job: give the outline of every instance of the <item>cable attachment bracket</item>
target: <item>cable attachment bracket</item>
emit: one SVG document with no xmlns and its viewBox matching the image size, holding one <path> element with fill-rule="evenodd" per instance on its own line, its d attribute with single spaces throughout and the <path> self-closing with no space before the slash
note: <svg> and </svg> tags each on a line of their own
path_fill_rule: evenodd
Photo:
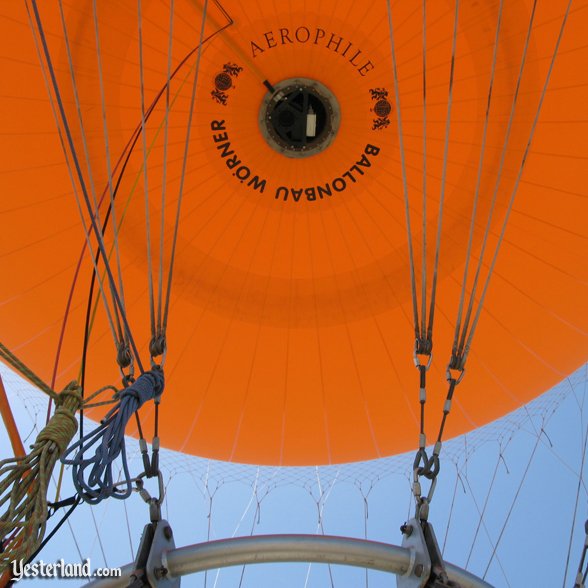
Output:
<svg viewBox="0 0 588 588">
<path fill-rule="evenodd" d="M 136 490 L 144 501 L 149 506 L 150 522 L 144 528 L 138 552 L 134 565 L 134 570 L 127 588 L 180 588 L 180 578 L 170 576 L 167 561 L 167 553 L 176 547 L 172 530 L 168 521 L 161 518 L 161 508 L 165 495 L 165 487 L 162 474 L 158 469 L 156 474 L 158 481 L 158 497 L 153 497 L 145 487 L 144 478 L 149 477 L 145 472 L 135 480 Z"/>
<path fill-rule="evenodd" d="M 415 361 L 417 356 L 423 355 L 429 358 L 429 364 L 427 367 L 427 370 L 431 364 L 431 361 L 433 357 L 433 339 L 429 336 L 423 337 L 417 336 L 414 343 L 414 349 Z"/>
<path fill-rule="evenodd" d="M 145 473 L 138 476 L 135 480 L 136 490 L 144 501 L 149 507 L 151 523 L 158 523 L 161 519 L 161 505 L 163 502 L 165 495 L 165 487 L 162 473 L 158 470 L 156 474 L 158 481 L 158 497 L 156 498 L 151 496 L 151 495 L 145 487 L 144 482 L 144 478 L 149 477 L 155 477 L 153 476 L 149 476 Z"/>
<path fill-rule="evenodd" d="M 152 368 L 163 368 L 165 362 L 167 351 L 167 343 L 165 333 L 158 330 L 157 332 L 152 338 L 149 344 L 150 358 Z"/>
<path fill-rule="evenodd" d="M 144 473 L 141 475 L 147 478 L 151 478 L 160 475 L 159 464 L 159 455 L 160 441 L 158 436 L 155 436 L 152 441 L 152 452 L 151 459 L 149 456 L 147 443 L 144 437 L 139 438 L 139 443 L 144 469 Z"/>
<path fill-rule="evenodd" d="M 182 578 L 170 576 L 167 560 L 167 553 L 175 548 L 172 528 L 167 521 L 162 519 L 157 522 L 151 522 L 144 527 L 139 548 L 132 573 L 127 588 L 180 588 Z"/>
<path fill-rule="evenodd" d="M 429 512 L 429 506 L 434 494 L 437 483 L 437 478 L 440 471 L 440 461 L 439 456 L 441 448 L 441 443 L 437 442 L 435 446 L 430 458 L 423 447 L 418 450 L 413 463 L 413 493 L 416 504 L 416 518 L 422 521 L 427 521 Z M 423 497 L 422 492 L 421 476 L 425 478 L 431 482 L 427 495 Z"/>
<path fill-rule="evenodd" d="M 440 467 L 438 451 L 435 451 L 431 457 L 428 456 L 426 449 L 425 418 L 425 406 L 427 398 L 426 385 L 426 376 L 432 362 L 432 339 L 417 337 L 415 341 L 414 356 L 414 363 L 419 372 L 420 431 L 419 438 L 419 446 L 413 464 L 413 483 L 412 490 L 415 498 L 417 510 L 417 517 L 422 520 L 426 520 L 428 516 L 428 508 L 436 486 L 436 480 Z M 427 497 L 422 497 L 421 476 L 426 478 L 432 482 Z"/>
<path fill-rule="evenodd" d="M 397 578 L 398 588 L 460 588 L 459 584 L 454 581 L 449 580 L 432 525 L 428 522 L 414 518 L 402 525 L 400 529 L 403 534 L 402 546 L 410 551 L 410 563 L 408 569 L 404 575 Z"/>
<path fill-rule="evenodd" d="M 135 382 L 134 373 L 134 359 L 128 342 L 122 340 L 117 343 L 117 350 L 116 359 L 122 378 L 122 384 L 125 388 Z"/>
</svg>

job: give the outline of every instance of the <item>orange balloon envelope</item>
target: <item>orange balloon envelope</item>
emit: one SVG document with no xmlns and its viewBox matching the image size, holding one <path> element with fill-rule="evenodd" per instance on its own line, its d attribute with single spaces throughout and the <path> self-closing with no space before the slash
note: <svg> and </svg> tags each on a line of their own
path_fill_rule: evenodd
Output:
<svg viewBox="0 0 588 588">
<path fill-rule="evenodd" d="M 445 371 L 450 356 L 468 249 L 472 211 L 476 205 L 466 299 L 482 252 L 481 285 L 489 270 L 513 189 L 517 191 L 468 360 L 444 436 L 462 434 L 501 416 L 545 391 L 587 360 L 587 179 L 588 2 L 573 3 L 550 71 L 568 1 L 533 2 L 427 2 L 392 2 L 390 20 L 386 1 L 323 0 L 299 4 L 228 0 L 120 1 L 32 2 L 1 3 L 1 227 L 0 340 L 56 388 L 80 376 L 86 319 L 90 316 L 85 385 L 87 392 L 120 379 L 108 308 L 113 307 L 102 254 L 97 265 L 98 282 L 89 295 L 97 247 L 85 198 L 104 232 L 104 247 L 142 363 L 149 365 L 151 274 L 156 308 L 165 304 L 178 207 L 181 201 L 167 328 L 166 389 L 161 401 L 159 432 L 164 446 L 192 454 L 240 462 L 294 465 L 366 460 L 408 450 L 418 445 L 419 379 L 413 363 L 414 327 L 405 202 L 407 196 L 420 310 L 424 258 L 427 292 L 431 287 L 438 222 L 442 218 L 432 365 L 428 375 L 427 431 L 431 440 L 438 427 L 446 392 Z M 152 404 L 142 409 L 143 418 L 151 423 Z"/>
</svg>

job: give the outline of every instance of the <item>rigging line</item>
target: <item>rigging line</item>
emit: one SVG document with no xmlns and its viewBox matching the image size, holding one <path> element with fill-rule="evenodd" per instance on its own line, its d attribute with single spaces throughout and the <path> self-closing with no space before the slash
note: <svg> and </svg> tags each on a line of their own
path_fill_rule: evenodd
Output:
<svg viewBox="0 0 588 588">
<path fill-rule="evenodd" d="M 73 70 L 73 61 L 71 55 L 71 49 L 69 43 L 69 37 L 65 21 L 62 0 L 59 0 L 60 15 L 68 60 L 73 89 L 77 107 L 81 130 L 81 134 L 88 172 L 90 187 L 93 193 L 94 200 L 97 200 L 94 191 L 95 189 L 87 146 L 85 129 L 82 118 L 78 95 L 76 82 Z M 58 341 L 51 380 L 51 387 L 54 389 L 57 377 L 57 372 L 64 340 L 66 328 L 69 316 L 76 284 L 80 273 L 81 266 L 86 248 L 85 241 L 81 253 L 78 259 L 71 288 L 70 287 Z M 51 406 L 48 406 L 47 418 L 49 418 Z M 50 95 L 48 83 L 46 82 L 48 94 Z M 39 60 L 42 65 L 42 61 L 39 54 Z M 80 413 L 83 415 L 83 406 Z M 57 120 L 55 112 L 53 117 Z M 83 383 L 82 385 L 82 397 L 83 395 Z"/>
<path fill-rule="evenodd" d="M 320 494 L 319 499 L 320 504 L 319 515 L 319 519 L 321 528 L 324 535 L 323 517 L 324 509 L 332 491 L 336 483 L 337 483 L 340 472 L 339 468 L 333 479 L 330 483 L 326 492 L 323 490 L 322 485 L 320 481 L 320 471 L 318 466 L 316 466 L 317 482 Z"/>
<path fill-rule="evenodd" d="M 451 504 L 449 513 L 447 525 L 445 531 L 443 543 L 441 550 L 442 555 L 444 554 L 448 538 L 450 527 L 453 520 L 453 516 L 458 485 L 459 482 L 461 482 L 461 477 L 457 468 L 457 464 L 455 462 L 454 464 L 456 471 L 456 476 L 455 483 L 452 496 Z M 462 483 L 462 489 L 463 487 L 463 481 Z"/>
<path fill-rule="evenodd" d="M 410 491 L 407 493 L 409 498 L 407 512 L 405 518 L 407 521 L 411 518 L 411 514 L 410 514 L 413 507 L 414 501 L 413 503 L 414 496 L 412 492 L 412 482 L 409 475 L 407 478 L 408 487 Z"/>
<path fill-rule="evenodd" d="M 215 493 L 210 494 L 208 491 L 208 485 L 206 486 L 209 498 L 209 511 L 207 517 L 208 521 L 207 528 L 207 542 L 211 542 L 212 518 L 212 510 L 214 497 Z M 206 588 L 207 584 L 208 574 L 208 570 L 205 570 L 204 579 L 204 584 L 205 588 Z"/>
<path fill-rule="evenodd" d="M 579 472 L 577 489 L 571 524 L 570 534 L 566 560 L 564 577 L 562 585 L 564 588 L 567 584 L 567 578 L 569 569 L 571 554 L 574 532 L 581 487 L 583 483 L 583 478 L 585 463 L 586 450 L 588 445 L 588 426 L 584 435 L 583 448 L 581 452 L 581 463 Z"/>
<path fill-rule="evenodd" d="M 85 240 L 81 251 L 74 274 L 74 278 L 69 293 L 56 352 L 51 386 L 53 389 L 57 374 L 57 370 L 64 338 L 65 330 L 73 296 L 77 280 L 80 274 L 81 264 L 84 257 L 86 245 Z M 122 168 L 119 174 L 114 190 L 114 195 L 116 196 L 130 157 L 139 135 L 139 128 L 136 128 L 131 138 L 123 150 L 123 152 L 115 166 L 115 171 L 122 162 Z M 162 89 L 155 98 L 147 111 L 147 119 L 153 111 L 163 91 Z M 179 70 L 195 50 L 193 50 L 179 64 L 169 78 L 174 77 Z M 91 304 L 93 288 L 96 274 L 92 272 L 89 300 L 89 304 Z M 110 207 L 109 205 L 101 232 L 104 233 L 108 224 L 108 220 L 110 213 Z M 62 20 L 64 27 L 64 34 L 67 45 L 66 46 L 69 54 L 69 39 L 67 35 L 67 31 L 62 12 Z M 77 95 L 77 87 L 73 77 L 74 91 Z M 51 406 L 51 401 L 48 407 L 47 413 L 49 417 Z M 80 435 L 83 430 L 83 418 L 80 427 Z M 47 91 L 50 97 L 49 86 L 46 80 Z M 96 264 L 100 256 L 100 252 L 97 252 Z M 216 33 L 212 33 L 207 39 L 208 40 L 213 37 Z M 70 69 L 72 61 L 71 56 L 67 55 L 70 62 Z M 42 62 L 39 51 L 39 60 L 42 67 Z M 84 373 L 83 363 L 80 372 Z M 229 21 L 229 26 L 233 22 L 227 17 Z M 83 406 L 80 413 L 83 417 Z M 91 169 L 89 169 L 89 174 L 91 179 Z M 101 198 L 104 198 L 105 194 L 104 192 Z M 54 112 L 55 119 L 58 119 Z M 121 217 L 121 226 L 123 219 Z M 222 7 L 219 7 L 222 12 Z"/>
<path fill-rule="evenodd" d="M 252 519 L 251 529 L 248 535 L 253 536 L 253 530 L 254 530 L 257 517 L 257 513 L 260 506 L 261 501 L 264 497 L 259 500 L 257 492 L 258 492 L 258 488 L 260 472 L 260 468 L 257 467 L 256 473 L 250 498 L 231 536 L 232 537 L 236 537 L 239 529 L 251 507 L 255 499 L 256 503 L 256 509 Z M 246 564 L 242 564 L 238 588 L 241 588 L 244 578 Z M 219 567 L 216 571 L 213 586 L 213 588 L 217 587 L 221 571 Z"/>
<path fill-rule="evenodd" d="M 393 74 L 398 131 L 398 139 L 400 155 L 403 192 L 405 207 L 406 225 L 412 293 L 413 314 L 415 333 L 418 339 L 420 329 L 419 322 L 415 272 L 410 213 L 408 194 L 408 189 L 402 121 L 396 55 L 393 28 L 391 6 L 391 0 L 387 0 L 387 10 Z"/>
<path fill-rule="evenodd" d="M 319 500 L 317 504 L 318 516 L 318 527 L 323 535 L 325 534 L 324 527 L 324 511 L 326 503 L 335 484 L 339 473 L 338 471 L 336 475 L 330 484 L 326 492 L 323 489 L 320 477 L 320 471 L 317 465 L 316 470 L 317 484 L 320 493 Z M 331 588 L 334 588 L 334 579 L 333 577 L 332 564 L 327 565 Z M 307 579 L 309 579 L 310 571 L 310 563 L 309 565 Z"/>
<path fill-rule="evenodd" d="M 117 163 L 115 169 L 122 163 L 122 168 L 119 174 L 114 190 L 115 198 L 117 194 L 125 171 L 139 136 L 140 132 L 140 124 L 135 130 L 124 149 L 122 154 Z M 71 300 L 77 278 L 80 272 L 81 262 L 84 255 L 86 245 L 84 242 L 76 270 L 74 275 L 74 279 L 69 296 Z M 176 67 L 170 77 L 171 80 L 180 70 L 189 58 L 196 50 L 196 48 L 186 55 Z M 157 103 L 163 94 L 165 87 L 156 95 L 147 112 L 146 119 L 150 117 Z M 102 230 L 103 234 L 108 224 L 108 217 L 110 213 L 110 207 L 109 205 Z M 60 339 L 59 350 L 61 346 L 66 319 L 64 319 L 64 324 L 62 327 L 62 335 Z M 206 42 L 216 35 L 220 30 L 206 37 Z M 124 217 L 124 212 L 119 225 L 119 231 Z M 66 310 L 66 316 L 70 306 L 69 301 Z M 97 255 L 97 261 L 100 257 L 100 250 Z M 95 280 L 94 273 L 91 280 Z M 93 298 L 90 294 L 90 300 Z M 102 196 L 104 199 L 105 192 Z M 177 93 L 173 103 L 177 97 Z M 91 291 L 93 287 L 91 284 Z"/>
<path fill-rule="evenodd" d="M 422 197 L 423 204 L 422 219 L 422 254 L 421 297 L 421 313 L 420 338 L 423 342 L 427 340 L 426 335 L 427 293 L 427 117 L 426 94 L 426 53 L 427 49 L 426 24 L 426 0 L 423 0 L 422 7 L 423 12 L 422 31 L 423 38 L 422 55 L 422 77 L 423 99 L 423 160 Z"/>
<path fill-rule="evenodd" d="M 576 404 L 582 415 L 583 415 L 583 411 L 585 399 L 585 395 L 586 389 L 583 390 L 582 393 L 581 402 L 578 396 L 577 392 L 569 376 L 566 381 L 570 387 L 573 396 Z M 587 369 L 588 368 L 588 364 L 586 364 Z M 585 388 L 586 388 L 586 381 L 585 383 Z"/>
<path fill-rule="evenodd" d="M 498 547 L 501 541 L 519 496 L 525 481 L 540 441 L 540 437 L 537 437 L 531 454 L 510 507 L 498 537 L 493 547 L 492 553 L 485 570 L 482 578 L 485 579 L 493 560 L 496 555 Z"/>
<path fill-rule="evenodd" d="M 72 533 L 73 539 L 75 544 L 81 561 L 84 559 L 82 555 L 70 522 L 69 517 L 81 502 L 81 497 L 76 496 L 75 500 L 68 510 L 48 535 L 44 539 L 37 549 L 29 556 L 26 562 L 27 564 L 33 562 L 47 544 L 55 535 L 66 521 L 68 524 Z"/>
<path fill-rule="evenodd" d="M 113 187 L 113 178 L 111 166 L 110 146 L 110 142 L 107 122 L 103 75 L 102 56 L 99 29 L 96 0 L 93 0 L 93 12 L 94 28 L 96 44 L 96 55 L 98 67 L 98 74 L 101 104 L 101 110 L 103 125 L 103 131 L 105 146 L 106 163 L 108 178 L 108 188 L 112 210 L 113 228 L 113 240 L 115 248 L 115 255 L 119 284 L 119 293 L 121 306 L 120 310 L 123 315 L 125 311 L 124 289 L 121 264 L 116 216 L 115 201 Z M 98 207 L 95 214 L 99 214 Z M 129 339 L 126 339 L 127 344 Z"/>
<path fill-rule="evenodd" d="M 465 348 L 466 350 L 465 357 L 469 351 L 475 330 L 479 320 L 484 301 L 492 274 L 494 270 L 499 250 L 504 239 L 505 232 L 526 162 L 540 115 L 542 107 L 554 66 L 570 11 L 572 0 L 568 0 L 566 11 L 564 15 L 549 67 L 531 128 L 530 134 L 524 151 L 523 156 L 512 191 L 499 237 L 480 298 L 475 316 L 473 321 Z"/>
<path fill-rule="evenodd" d="M 480 513 L 480 508 L 476 499 L 475 495 L 474 490 L 471 485 L 467 472 L 466 471 L 463 478 L 466 483 L 476 510 Z M 510 588 L 510 584 L 506 572 L 504 568 L 500 557 L 496 554 L 496 559 L 503 576 L 506 582 Z M 494 546 L 494 542 L 493 542 L 488 529 L 484 521 L 482 525 L 488 542 L 492 547 Z"/>
<path fill-rule="evenodd" d="M 71 64 L 72 63 L 71 56 L 69 49 L 69 39 L 67 35 L 67 29 L 65 29 L 65 24 L 62 20 L 64 28 L 64 36 L 68 53 L 68 58 L 70 62 L 70 68 L 73 88 L 77 103 L 77 108 L 80 119 L 80 124 L 82 132 L 82 136 L 87 160 L 89 159 L 87 153 L 85 132 L 81 115 L 81 111 L 78 97 L 77 88 Z M 101 291 L 105 307 L 109 320 L 115 343 L 116 343 L 116 332 L 114 328 L 106 295 L 101 282 Z M 62 147 L 66 156 L 66 162 L 68 162 L 68 167 L 71 181 L 74 188 L 74 193 L 78 202 L 78 207 L 82 221 L 84 221 L 79 201 L 75 184 L 71 170 L 64 143 L 62 138 Z M 92 250 L 89 240 L 90 231 L 88 230 L 86 225 L 84 225 L 84 231 L 87 239 L 90 246 L 90 250 Z M 92 192 L 94 197 L 94 203 L 96 200 L 93 190 L 93 186 L 91 170 L 89 167 L 89 172 Z M 84 244 L 78 263 L 78 268 L 80 267 L 84 252 L 85 246 Z M 53 103 L 52 96 L 47 83 L 47 91 L 51 101 Z M 56 122 L 59 121 L 52 104 L 53 111 Z M 73 295 L 73 286 L 70 290 L 69 298 L 71 299 Z M 116 315 L 119 333 L 120 333 L 120 324 L 118 320 L 118 315 Z M 57 365 L 55 365 L 54 372 L 54 378 L 55 380 Z M 57 123 L 59 135 L 61 139 L 61 131 Z M 65 326 L 65 318 L 62 330 L 63 333 Z M 77 271 L 74 280 L 74 285 L 77 278 Z M 42 61 L 39 53 L 39 58 L 42 66 Z M 43 66 L 41 69 L 45 78 Z M 96 273 L 98 270 L 96 264 L 95 266 Z M 98 210 L 98 206 L 96 203 L 96 210 Z M 97 259 L 100 257 L 96 255 Z"/>
<path fill-rule="evenodd" d="M 77 550 L 80 562 L 84 560 L 74 529 L 72 525 L 70 520 L 67 520 L 67 524 L 73 539 L 76 550 Z"/>
<path fill-rule="evenodd" d="M 246 567 L 246 565 L 242 565 L 239 581 L 238 588 L 242 588 L 245 573 Z M 215 578 L 215 582 L 212 588 L 216 588 L 217 583 L 220 576 L 220 569 L 218 569 Z"/>
<path fill-rule="evenodd" d="M 125 514 L 125 518 L 129 542 L 130 552 L 130 561 L 135 561 L 135 554 L 132 539 L 128 511 L 126 503 L 128 501 L 123 501 L 122 500 Z"/>
<path fill-rule="evenodd" d="M 373 488 L 373 482 L 372 482 L 369 489 L 366 494 L 363 493 L 363 489 L 360 488 L 360 493 L 362 496 L 364 511 L 364 539 L 368 540 L 368 529 L 369 509 L 368 498 Z M 365 587 L 368 588 L 369 584 L 369 571 L 366 567 L 365 572 Z"/>
<path fill-rule="evenodd" d="M 3 344 L 0 341 L 0 357 L 4 362 L 8 363 L 11 368 L 20 374 L 40 390 L 50 397 L 55 397 L 55 391 L 50 387 L 38 376 L 33 372 L 15 355 Z"/>
<path fill-rule="evenodd" d="M 84 394 L 86 374 L 87 360 L 90 333 L 92 329 L 98 302 L 98 299 L 93 307 L 92 305 L 94 294 L 96 279 L 102 280 L 98 271 L 92 271 L 91 276 L 84 322 L 84 332 L 79 379 L 82 393 L 82 398 Z M 84 406 L 80 407 L 79 432 L 79 442 L 84 438 Z M 111 209 L 112 208 L 108 207 L 102 228 L 103 233 L 109 221 Z M 96 269 L 100 256 L 100 251 L 98 251 L 94 262 Z M 118 188 L 118 184 L 122 176 L 119 179 L 115 188 L 115 193 Z M 70 292 L 70 297 L 73 297 L 73 288 Z M 81 256 L 78 265 L 78 272 L 81 262 Z M 123 172 L 126 167 L 126 161 L 123 166 Z M 85 250 L 85 246 L 82 251 L 82 257 Z M 121 224 L 124 218 L 124 213 L 121 222 Z M 77 271 L 75 279 L 77 280 Z"/>
<path fill-rule="evenodd" d="M 137 142 L 140 134 L 140 126 L 135 131 L 132 138 L 125 148 L 127 154 L 123 162 L 122 168 L 117 180 L 114 191 L 115 197 L 117 196 L 123 176 L 129 161 L 131 153 Z M 136 178 L 126 203 L 125 207 L 121 216 L 117 230 L 119 231 L 124 221 L 129 204 L 137 184 L 140 176 L 140 171 Z M 110 205 L 107 209 L 106 217 L 103 224 L 102 230 L 103 234 L 108 224 L 111 209 Z M 155 136 L 150 146 L 149 151 L 153 148 L 157 137 L 161 129 L 161 125 L 155 134 Z M 151 105 L 147 113 L 146 120 L 153 111 L 157 98 Z M 179 89 L 172 101 L 172 107 L 179 94 Z M 90 290 L 90 302 L 92 298 L 93 283 L 91 283 Z M 97 254 L 97 259 L 100 259 L 100 250 Z M 186 80 L 183 80 L 180 85 L 181 88 Z M 93 273 L 92 280 L 95 280 Z M 177 73 L 178 69 L 173 73 Z M 112 246 L 110 252 L 112 254 Z M 160 95 L 164 92 L 162 91 Z"/>
<path fill-rule="evenodd" d="M 260 469 L 258 466 L 256 473 L 250 498 L 233 532 L 232 537 L 236 537 L 237 533 L 249 511 L 252 505 L 254 500 L 257 496 L 258 487 L 259 483 Z M 255 525 L 255 516 L 252 524 Z M 253 526 L 250 534 L 253 535 Z"/>
<path fill-rule="evenodd" d="M 536 12 L 537 0 L 534 0 L 526 36 L 518 75 L 503 144 L 494 188 L 478 262 L 473 282 L 471 291 L 463 329 L 458 346 L 458 356 L 463 353 L 465 341 L 467 336 L 472 313 L 475 302 L 475 296 L 482 268 L 492 220 L 496 207 L 498 196 L 499 187 L 501 183 L 509 143 L 514 119 L 516 111 L 521 84 L 524 71 Z"/>
<path fill-rule="evenodd" d="M 64 473 L 65 471 L 65 467 L 62 463 L 59 471 L 58 480 L 56 484 L 56 490 L 54 502 L 57 503 L 59 500 L 62 487 Z M 54 477 L 53 473 L 52 475 L 52 479 Z"/>
<path fill-rule="evenodd" d="M 261 505 L 263 501 L 268 495 L 270 491 L 269 483 L 266 480 L 265 493 L 260 498 L 259 494 L 259 490 L 257 478 L 259 474 L 259 467 L 256 474 L 255 486 L 252 492 L 251 500 L 247 507 L 247 511 L 254 498 L 255 499 L 256 505 L 251 522 L 251 527 L 249 532 L 249 536 L 252 536 L 256 525 L 260 523 L 261 513 Z M 239 586 L 241 586 L 243 581 L 246 567 L 247 565 L 243 564 L 240 576 Z M 218 580 L 220 570 L 219 570 L 215 579 L 215 587 Z M 271 476 L 275 478 L 275 473 Z M 235 531 L 236 534 L 237 529 Z"/>
<path fill-rule="evenodd" d="M 553 458 L 557 460 L 563 468 L 567 469 L 569 473 L 575 476 L 580 476 L 579 472 L 575 470 L 573 466 L 568 463 L 554 448 L 552 443 L 550 441 L 546 441 L 541 437 L 542 446 L 551 454 Z M 530 423 L 533 429 L 533 433 L 536 435 L 541 435 L 541 432 L 537 430 L 535 424 L 532 420 L 532 417 L 526 407 L 524 407 Z M 582 487 L 588 496 L 588 489 L 586 486 L 585 481 L 582 481 Z M 582 445 L 582 441 L 580 438 L 580 448 Z M 582 430 L 584 429 L 583 423 L 581 426 Z M 521 430 L 523 425 L 520 426 Z M 512 440 L 512 436 L 510 440 Z"/>
<path fill-rule="evenodd" d="M 47 91 L 52 112 L 55 120 L 60 141 L 64 154 L 69 175 L 83 226 L 87 244 L 93 257 L 90 235 L 91 231 L 88 230 L 82 210 L 81 204 L 79 200 L 78 192 L 70 160 L 67 154 L 67 150 L 61 129 L 59 125 L 59 119 L 55 108 L 54 97 L 50 90 L 50 87 L 43 62 L 38 40 L 34 27 L 28 4 L 26 5 L 27 13 L 37 53 L 41 67 L 41 71 Z M 117 340 L 116 330 L 107 297 L 102 282 L 100 288 L 109 324 L 115 344 Z M 52 406 L 48 405 L 48 415 L 51 407 Z M 41 30 L 41 40 L 44 38 Z M 70 290 L 70 299 L 73 294 Z M 95 264 L 95 272 L 98 268 Z"/>
<path fill-rule="evenodd" d="M 105 308 L 110 328 L 116 348 L 118 348 L 118 343 L 120 340 L 120 323 L 118 319 L 118 314 L 115 313 L 116 321 L 113 319 L 111 307 L 107 302 L 107 296 L 103 278 L 100 275 L 98 263 L 100 257 L 97 251 L 96 254 L 91 242 L 91 231 L 86 222 L 78 193 L 73 176 L 70 174 L 71 181 L 74 186 L 74 193 L 86 241 L 94 269 L 93 273 L 97 278 L 99 289 Z M 117 329 L 119 337 L 117 339 Z M 116 322 L 118 326 L 114 326 Z"/>
<path fill-rule="evenodd" d="M 489 501 L 497 476 L 498 471 L 502 456 L 502 448 L 499 443 L 497 460 L 491 480 L 486 493 L 486 497 L 483 504 L 481 512 L 479 512 L 479 518 L 473 538 L 471 542 L 470 548 L 465 566 L 467 568 L 471 559 L 477 539 Z"/>
<path fill-rule="evenodd" d="M 206 20 L 207 20 L 208 0 L 205 0 L 203 8 L 202 21 L 199 40 L 194 77 L 189 110 L 184 152 L 180 182 L 178 199 L 171 251 L 166 296 L 162 328 L 164 334 L 166 332 L 170 300 L 174 265 L 181 209 L 183 199 L 184 187 L 188 156 L 192 124 L 197 86 L 199 75 L 203 43 Z"/>
<path fill-rule="evenodd" d="M 489 125 L 489 121 L 498 52 L 499 40 L 502 22 L 504 4 L 504 0 L 500 0 L 499 10 L 497 18 L 492 63 L 485 116 L 475 189 L 470 224 L 468 242 L 462 284 L 459 301 L 454 336 L 453 348 L 457 349 L 461 327 L 470 263 L 472 254 L 474 230 L 481 183 L 483 163 L 485 157 L 486 143 Z"/>
<path fill-rule="evenodd" d="M 440 255 L 442 222 L 444 209 L 448 157 L 452 107 L 453 103 L 453 91 L 458 24 L 459 12 L 459 0 L 456 0 L 455 7 L 454 23 L 450 69 L 447 112 L 446 118 L 443 161 L 442 168 L 438 218 L 434 261 L 431 290 L 431 297 L 429 315 L 429 320 L 427 328 L 427 338 L 432 339 L 433 324 L 435 311 L 436 291 Z"/>
<path fill-rule="evenodd" d="M 108 276 L 113 298 L 120 311 L 128 338 L 141 372 L 143 371 L 141 360 L 130 329 L 126 315 L 116 288 L 116 284 L 110 266 L 107 259 L 104 242 L 95 218 L 92 212 L 91 204 L 89 200 L 88 193 L 76 152 L 68 122 L 49 51 L 37 5 L 37 0 L 30 0 L 39 32 L 44 54 L 46 59 L 61 119 L 66 133 L 67 141 L 69 147 L 86 205 L 90 214 L 90 221 L 103 257 L 106 271 Z"/>
<path fill-rule="evenodd" d="M 588 386 L 588 381 L 586 378 L 584 381 L 584 387 L 580 409 L 581 411 L 581 420 L 582 428 L 584 425 L 584 409 L 586 394 Z M 574 398 L 577 400 L 576 390 L 570 378 L 568 377 L 567 382 L 570 386 L 574 394 Z"/>
<path fill-rule="evenodd" d="M 269 92 L 274 93 L 275 89 L 257 65 L 253 62 L 251 57 L 234 41 L 228 33 L 228 28 L 234 24 L 234 22 L 229 14 L 221 5 L 217 0 L 213 0 L 221 12 L 230 23 L 222 28 L 213 15 L 207 16 L 210 20 L 212 24 L 220 29 L 220 37 L 231 50 L 235 54 L 246 64 L 254 75 L 266 88 Z M 205 0 L 204 4 L 201 8 L 200 3 L 194 2 L 203 12 L 204 16 L 207 12 L 207 8 L 208 0 Z"/>
<path fill-rule="evenodd" d="M 99 211 L 99 205 L 96 194 L 90 156 L 88 147 L 86 130 L 84 125 L 77 83 L 73 65 L 73 61 L 69 39 L 69 35 L 66 24 L 62 0 L 59 0 L 60 17 L 63 31 L 63 38 L 65 43 L 66 53 L 68 61 L 68 69 L 70 77 L 81 134 L 82 145 L 87 169 L 90 189 L 94 203 L 94 206 L 97 212 Z"/>
<path fill-rule="evenodd" d="M 100 549 L 104 560 L 105 567 L 109 567 L 108 564 L 103 544 L 98 527 L 93 508 L 90 508 L 90 511 L 94 526 L 96 533 L 96 538 L 99 544 Z"/>
<path fill-rule="evenodd" d="M 168 135 L 170 107 L 170 93 L 173 39 L 174 7 L 174 0 L 170 0 L 170 12 L 168 46 L 167 81 L 166 86 L 165 101 L 166 107 L 164 119 L 163 171 L 162 176 L 161 216 L 160 229 L 159 272 L 158 278 L 157 315 L 157 331 L 161 333 L 162 327 L 162 310 L 163 288 L 163 282 L 164 236 L 164 229 L 166 198 L 166 187 L 168 156 Z"/>
<path fill-rule="evenodd" d="M 151 247 L 151 231 L 147 160 L 148 156 L 145 123 L 145 97 L 144 76 L 143 53 L 142 0 L 138 0 L 137 4 L 138 10 L 137 20 L 138 24 L 139 62 L 140 84 L 141 120 L 141 128 L 143 155 L 144 200 L 145 208 L 147 271 L 151 333 L 152 340 L 156 337 L 155 322 L 155 309 L 153 279 L 152 254 Z M 113 205 L 113 223 L 116 224 Z"/>
</svg>

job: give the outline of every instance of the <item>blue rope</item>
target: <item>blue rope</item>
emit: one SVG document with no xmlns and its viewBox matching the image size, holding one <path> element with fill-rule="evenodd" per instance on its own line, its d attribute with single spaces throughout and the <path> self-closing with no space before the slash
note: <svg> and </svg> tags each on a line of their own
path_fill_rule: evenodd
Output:
<svg viewBox="0 0 588 588">
<path fill-rule="evenodd" d="M 61 459 L 63 464 L 72 466 L 74 484 L 79 495 L 89 504 L 96 504 L 109 497 L 124 499 L 130 495 L 133 489 L 127 461 L 124 434 L 128 422 L 135 412 L 147 401 L 160 397 L 164 388 L 164 375 L 161 369 L 155 368 L 144 373 L 133 383 L 118 394 L 119 403 L 109 411 L 97 428 L 84 436 L 67 450 Z M 123 480 L 116 482 L 113 475 L 113 467 L 119 456 L 123 474 Z M 83 457 L 95 445 L 94 457 Z M 73 458 L 67 457 L 76 452 Z"/>
</svg>

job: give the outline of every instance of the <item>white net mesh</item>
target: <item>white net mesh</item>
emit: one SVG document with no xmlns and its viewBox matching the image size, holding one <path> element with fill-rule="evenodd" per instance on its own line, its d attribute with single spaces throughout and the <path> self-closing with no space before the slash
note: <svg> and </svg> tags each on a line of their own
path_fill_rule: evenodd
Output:
<svg viewBox="0 0 588 588">
<path fill-rule="evenodd" d="M 580 475 L 585 428 L 584 405 L 588 371 L 586 365 L 540 398 L 495 422 L 444 444 L 438 486 L 431 505 L 431 518 L 446 559 L 473 571 L 498 586 L 549 585 L 561 583 L 568 565 L 567 583 L 574 576 L 584 537 L 582 527 L 586 512 L 586 489 Z M 228 537 L 273 533 L 312 533 L 351 536 L 399 544 L 402 539 L 397 527 L 414 513 L 410 488 L 413 453 L 371 461 L 319 467 L 267 467 L 219 462 L 162 450 L 161 467 L 167 484 L 163 513 L 173 526 L 177 546 Z M 92 565 L 123 565 L 133 560 L 143 526 L 148 522 L 148 507 L 135 495 L 125 502 L 110 500 L 96 507 L 80 506 L 39 556 L 46 561 L 92 559 Z M 386 586 L 391 580 L 383 573 L 330 566 L 282 564 L 279 568 L 250 566 L 200 574 L 184 580 L 186 586 L 271 586 L 278 577 L 284 586 Z M 18 377 L 3 369 L 3 377 L 26 446 L 43 425 L 46 414 L 47 400 Z M 138 474 L 142 468 L 136 440 L 128 439 L 131 472 Z M 71 483 L 66 470 L 60 496 L 71 495 Z M 147 482 L 147 488 L 155 494 L 157 485 Z M 61 511 L 50 522 L 60 519 Z"/>
</svg>

